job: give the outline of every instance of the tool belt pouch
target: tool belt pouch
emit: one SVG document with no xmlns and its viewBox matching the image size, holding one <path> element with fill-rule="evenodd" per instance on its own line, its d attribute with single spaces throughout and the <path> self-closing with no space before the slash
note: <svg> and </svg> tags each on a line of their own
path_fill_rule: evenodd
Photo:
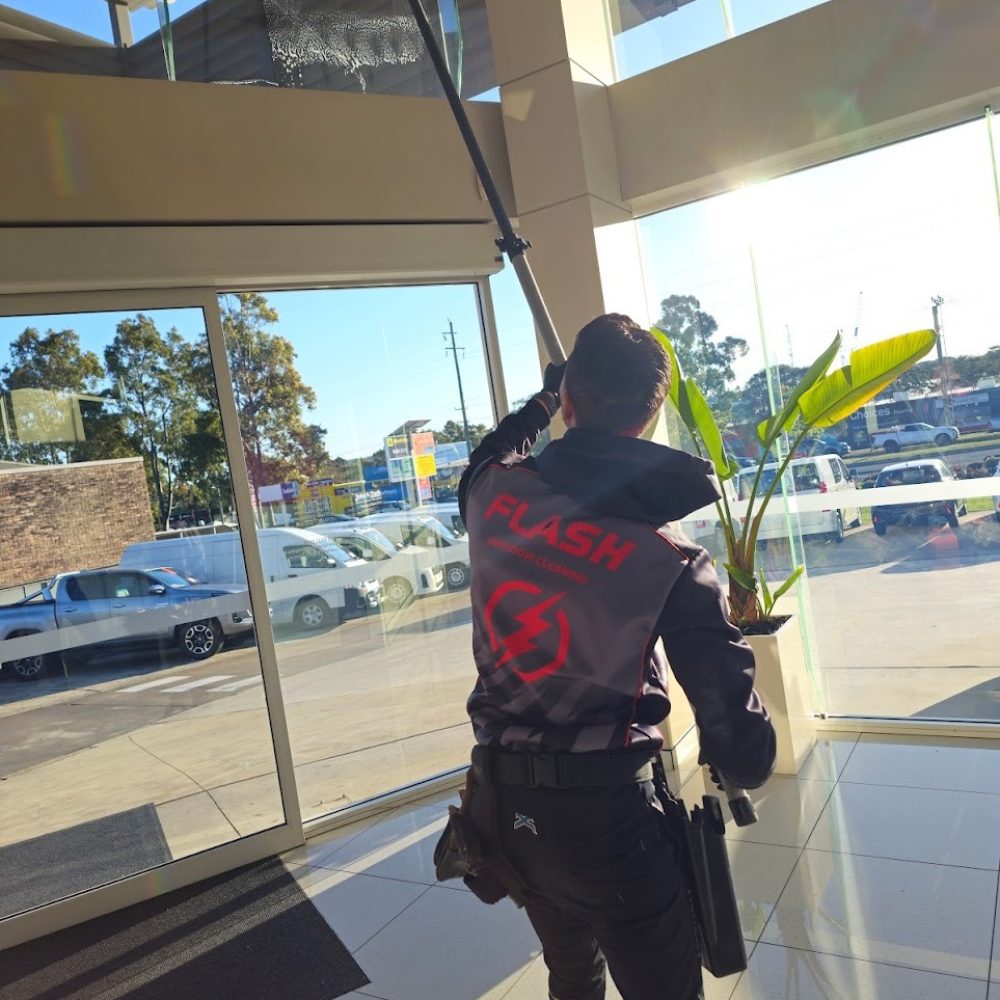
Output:
<svg viewBox="0 0 1000 1000">
<path fill-rule="evenodd" d="M 484 902 L 492 904 L 507 896 L 508 891 L 486 866 L 483 843 L 468 814 L 471 803 L 472 780 L 471 774 L 462 796 L 463 804 L 461 809 L 450 805 L 448 822 L 435 848 L 433 856 L 436 876 L 439 882 L 461 877 L 472 893 Z"/>
</svg>

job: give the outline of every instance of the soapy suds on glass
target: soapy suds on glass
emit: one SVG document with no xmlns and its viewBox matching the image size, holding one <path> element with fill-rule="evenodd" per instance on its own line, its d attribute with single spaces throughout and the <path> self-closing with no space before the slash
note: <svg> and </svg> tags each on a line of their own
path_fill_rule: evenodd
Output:
<svg viewBox="0 0 1000 1000">
<path fill-rule="evenodd" d="M 393 0 L 387 3 L 371 3 L 372 12 L 340 9 L 329 4 L 318 7 L 315 0 L 263 0 L 274 60 L 288 74 L 301 80 L 303 67 L 318 64 L 334 66 L 355 77 L 363 89 L 368 89 L 365 73 L 383 66 L 401 66 L 418 62 L 423 54 L 421 35 L 405 0 Z"/>
</svg>

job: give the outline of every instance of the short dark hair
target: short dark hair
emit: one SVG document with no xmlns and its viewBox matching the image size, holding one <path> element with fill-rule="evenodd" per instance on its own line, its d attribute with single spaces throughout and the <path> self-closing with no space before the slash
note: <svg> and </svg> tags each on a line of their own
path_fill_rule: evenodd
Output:
<svg viewBox="0 0 1000 1000">
<path fill-rule="evenodd" d="M 621 314 L 607 314 L 594 319 L 580 330 L 568 361 L 565 378 L 566 389 L 573 402 L 578 427 L 612 433 L 622 433 L 647 427 L 662 405 L 670 386 L 671 368 L 666 352 L 656 338 L 629 317 Z"/>
</svg>

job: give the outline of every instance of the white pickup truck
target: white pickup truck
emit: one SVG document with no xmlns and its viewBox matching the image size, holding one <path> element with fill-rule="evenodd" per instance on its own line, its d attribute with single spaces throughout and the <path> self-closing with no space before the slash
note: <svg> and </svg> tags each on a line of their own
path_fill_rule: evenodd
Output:
<svg viewBox="0 0 1000 1000">
<path fill-rule="evenodd" d="M 886 452 L 894 453 L 909 445 L 933 444 L 942 447 L 957 440 L 960 435 L 959 428 L 952 426 L 935 426 L 925 423 L 910 423 L 871 433 L 870 438 L 872 448 L 883 448 Z"/>
</svg>

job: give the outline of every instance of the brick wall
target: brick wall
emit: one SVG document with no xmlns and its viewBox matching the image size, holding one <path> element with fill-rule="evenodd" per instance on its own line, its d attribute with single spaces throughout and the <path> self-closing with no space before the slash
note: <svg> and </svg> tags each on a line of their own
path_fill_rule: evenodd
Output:
<svg viewBox="0 0 1000 1000">
<path fill-rule="evenodd" d="M 47 579 L 55 573 L 116 565 L 127 544 L 154 539 L 154 528 L 142 458 L 135 458 L 32 468 L 0 469 L 0 588 Z"/>
</svg>

